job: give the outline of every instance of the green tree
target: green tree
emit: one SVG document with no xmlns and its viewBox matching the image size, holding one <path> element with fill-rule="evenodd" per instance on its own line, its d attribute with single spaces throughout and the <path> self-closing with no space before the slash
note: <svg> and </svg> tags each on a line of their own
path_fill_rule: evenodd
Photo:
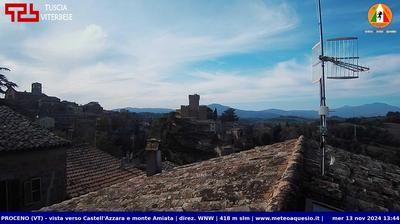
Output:
<svg viewBox="0 0 400 224">
<path fill-rule="evenodd" d="M 222 113 L 221 117 L 221 121 L 226 122 L 233 122 L 238 120 L 239 118 L 235 113 L 235 109 L 231 108 L 228 109 Z"/>
<path fill-rule="evenodd" d="M 281 141 L 281 139 L 282 129 L 281 124 L 277 124 L 279 125 L 274 126 L 272 132 L 272 136 L 273 142 L 277 142 Z"/>
<path fill-rule="evenodd" d="M 8 80 L 6 76 L 0 73 L 0 93 L 3 93 L 4 94 L 9 87 L 17 87 L 17 83 L 16 85 L 15 83 Z M 3 71 L 10 71 L 10 69 L 4 67 L 0 67 L 0 72 Z M 6 87 L 5 88 L 5 89 L 2 88 Z"/>
<path fill-rule="evenodd" d="M 386 116 L 387 120 L 387 121 L 396 123 L 400 123 L 400 112 L 388 112 Z"/>
<path fill-rule="evenodd" d="M 269 133 L 267 132 L 266 132 L 262 134 L 261 139 L 261 144 L 263 145 L 267 145 L 271 144 L 271 137 Z"/>
</svg>

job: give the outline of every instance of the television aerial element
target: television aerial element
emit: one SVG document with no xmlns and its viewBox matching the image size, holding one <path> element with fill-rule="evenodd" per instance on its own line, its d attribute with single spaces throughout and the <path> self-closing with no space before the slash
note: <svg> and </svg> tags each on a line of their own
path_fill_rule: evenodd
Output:
<svg viewBox="0 0 400 224">
<path fill-rule="evenodd" d="M 354 37 L 344 37 L 329 39 L 327 41 L 326 50 L 324 47 L 323 31 L 321 7 L 321 0 L 318 0 L 317 4 L 318 16 L 318 21 L 320 37 L 320 41 L 312 47 L 312 79 L 314 83 L 319 83 L 320 95 L 320 107 L 319 111 L 320 119 L 320 148 L 322 156 L 321 161 L 321 175 L 325 176 L 325 162 L 326 140 L 328 132 L 327 129 L 327 117 L 329 113 L 329 109 L 326 103 L 326 84 L 325 86 L 326 79 L 354 79 L 358 78 L 360 72 L 364 72 L 369 70 L 369 68 L 364 66 L 359 65 L 358 46 L 358 38 Z"/>
</svg>

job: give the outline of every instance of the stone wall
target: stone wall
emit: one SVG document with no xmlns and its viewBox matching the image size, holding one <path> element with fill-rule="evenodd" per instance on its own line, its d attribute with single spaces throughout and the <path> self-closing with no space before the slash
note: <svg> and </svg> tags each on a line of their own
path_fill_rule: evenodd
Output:
<svg viewBox="0 0 400 224">
<path fill-rule="evenodd" d="M 3 180 L 18 179 L 19 183 L 19 210 L 33 210 L 59 202 L 65 199 L 66 195 L 66 151 L 65 147 L 60 149 L 53 149 L 38 151 L 34 151 L 7 153 L 2 153 L 0 157 L 0 181 Z M 24 201 L 24 182 L 37 177 L 41 177 L 41 200 L 35 203 L 27 204 Z"/>
</svg>

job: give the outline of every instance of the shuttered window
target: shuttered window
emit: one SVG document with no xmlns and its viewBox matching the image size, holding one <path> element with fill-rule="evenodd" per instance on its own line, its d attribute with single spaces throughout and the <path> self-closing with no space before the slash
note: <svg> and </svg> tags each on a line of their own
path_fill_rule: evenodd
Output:
<svg viewBox="0 0 400 224">
<path fill-rule="evenodd" d="M 37 202 L 41 200 L 41 179 L 39 178 L 35 178 L 31 180 L 32 188 L 31 186 L 32 194 L 32 202 Z"/>
<path fill-rule="evenodd" d="M 25 204 L 28 204 L 37 202 L 41 201 L 41 178 L 31 178 L 33 179 L 24 182 L 24 194 Z"/>
</svg>

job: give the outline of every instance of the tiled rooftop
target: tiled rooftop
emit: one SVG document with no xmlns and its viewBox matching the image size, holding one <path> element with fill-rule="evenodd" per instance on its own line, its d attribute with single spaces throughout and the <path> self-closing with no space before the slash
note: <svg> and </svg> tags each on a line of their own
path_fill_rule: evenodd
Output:
<svg viewBox="0 0 400 224">
<path fill-rule="evenodd" d="M 69 145 L 69 142 L 40 127 L 39 125 L 32 122 L 27 118 L 19 114 L 6 106 L 0 106 L 0 151 L 10 151 L 29 150 L 46 149 Z"/>
<path fill-rule="evenodd" d="M 375 160 L 367 156 L 356 154 L 340 149 L 328 146 L 326 154 L 326 176 L 320 176 L 320 162 L 321 154 L 318 143 L 313 141 L 305 141 L 303 145 L 304 151 L 304 162 L 303 191 L 305 196 L 346 211 L 400 211 L 400 167 L 395 165 Z"/>
<path fill-rule="evenodd" d="M 374 160 L 371 158 L 328 146 L 326 162 L 326 175 L 321 177 L 319 168 L 321 154 L 318 143 L 301 138 L 297 139 L 262 147 L 201 162 L 173 168 L 171 171 L 148 177 L 144 175 L 138 176 L 127 181 L 42 209 L 67 211 L 71 210 L 86 211 L 102 210 L 123 211 L 170 210 L 198 210 L 202 211 L 219 210 L 254 210 L 263 211 L 300 210 L 305 209 L 305 199 L 310 199 L 340 210 L 351 211 L 400 211 L 400 167 Z"/>
<path fill-rule="evenodd" d="M 260 147 L 234 154 L 174 168 L 167 172 L 148 177 L 141 175 L 103 189 L 83 195 L 43 209 L 44 210 L 62 210 L 93 211 L 97 210 L 112 211 L 179 210 L 280 210 L 290 209 L 290 201 L 296 198 L 298 187 L 294 184 L 298 167 L 302 160 L 300 151 L 302 138 L 272 145 Z M 109 179 L 107 172 L 106 163 L 101 166 L 88 168 L 94 172 L 98 169 L 100 177 L 95 181 L 100 181 Z M 71 166 L 82 166 L 86 159 L 82 159 L 78 162 L 69 164 L 69 179 L 71 179 Z M 74 158 L 79 159 L 79 153 L 74 153 Z M 69 192 L 72 189 L 70 185 Z"/>
<path fill-rule="evenodd" d="M 144 172 L 135 168 L 120 168 L 121 164 L 120 160 L 102 151 L 86 145 L 76 146 L 67 150 L 67 194 L 71 197 L 75 197 L 105 188 L 117 183 L 122 182 L 134 177 L 145 174 Z"/>
</svg>

